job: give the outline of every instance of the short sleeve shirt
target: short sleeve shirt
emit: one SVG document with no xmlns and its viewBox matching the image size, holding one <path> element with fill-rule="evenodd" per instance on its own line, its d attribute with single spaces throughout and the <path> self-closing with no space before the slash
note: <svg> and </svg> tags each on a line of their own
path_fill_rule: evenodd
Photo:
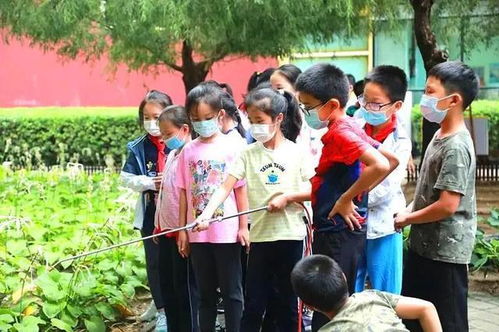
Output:
<svg viewBox="0 0 499 332">
<path fill-rule="evenodd" d="M 367 332 L 380 331 L 403 332 L 409 332 L 395 312 L 395 308 L 400 298 L 400 296 L 378 291 L 370 290 L 353 294 L 332 320 L 321 328 L 318 332 Z"/>
<path fill-rule="evenodd" d="M 241 144 L 220 133 L 212 142 L 207 143 L 197 139 L 187 144 L 179 155 L 176 173 L 176 186 L 186 190 L 187 202 L 187 223 L 193 222 L 204 210 L 216 189 L 220 187 L 227 178 L 229 168 L 240 152 Z M 189 233 L 189 241 L 196 243 L 236 243 L 239 226 L 238 218 L 231 218 L 219 223 L 213 223 L 207 231 Z M 226 201 L 219 206 L 213 216 L 214 218 L 232 215 L 238 213 L 234 191 L 231 191 Z M 234 188 L 245 185 L 245 181 L 239 181 Z"/>
<path fill-rule="evenodd" d="M 310 190 L 309 180 L 314 174 L 311 159 L 303 157 L 305 152 L 298 145 L 286 139 L 274 150 L 266 149 L 260 141 L 249 145 L 236 161 L 228 173 L 238 179 L 246 179 L 248 190 L 248 196 L 250 208 L 255 208 L 266 205 L 273 196 L 280 193 L 290 193 Z M 264 242 L 282 240 L 301 240 L 305 237 L 306 231 L 305 225 L 302 219 L 302 208 L 294 204 L 289 204 L 283 212 L 270 213 L 263 211 L 252 214 L 252 221 L 250 231 L 250 242 Z"/>
<path fill-rule="evenodd" d="M 409 245 L 412 250 L 421 256 L 438 261 L 459 264 L 469 264 L 474 244 L 477 224 L 475 188 L 475 173 L 476 165 L 474 148 L 471 136 L 467 130 L 462 130 L 448 137 L 438 138 L 438 131 L 427 148 L 414 197 L 413 211 L 421 210 L 437 201 L 442 190 L 458 193 L 461 197 L 459 205 L 455 213 L 451 216 L 440 221 L 422 224 L 412 225 L 409 237 Z"/>
<path fill-rule="evenodd" d="M 378 148 L 380 143 L 369 137 L 361 127 L 350 116 L 336 121 L 330 125 L 327 133 L 322 137 L 323 147 L 321 156 L 316 170 L 316 174 L 312 180 L 312 201 L 314 228 L 318 231 L 339 231 L 344 230 L 347 226 L 343 219 L 339 214 L 334 216 L 332 220 L 327 219 L 329 213 L 340 196 L 345 192 L 356 182 L 360 175 L 362 168 L 359 158 L 370 147 Z M 357 212 L 365 219 L 367 216 L 367 191 L 353 200 L 358 208 Z"/>
</svg>

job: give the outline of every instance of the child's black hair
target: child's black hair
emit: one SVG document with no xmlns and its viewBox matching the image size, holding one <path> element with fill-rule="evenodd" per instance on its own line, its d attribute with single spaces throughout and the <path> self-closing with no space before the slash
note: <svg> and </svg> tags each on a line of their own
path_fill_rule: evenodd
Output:
<svg viewBox="0 0 499 332">
<path fill-rule="evenodd" d="M 365 80 L 364 79 L 356 82 L 353 86 L 353 90 L 354 94 L 358 97 L 363 94 L 365 84 Z"/>
<path fill-rule="evenodd" d="M 139 118 L 138 120 L 141 127 L 143 128 L 144 117 L 143 113 L 145 105 L 149 103 L 155 104 L 159 106 L 159 107 L 163 109 L 173 104 L 170 96 L 160 91 L 156 90 L 150 90 L 145 96 L 141 102 L 139 106 L 139 113 L 138 111 Z"/>
<path fill-rule="evenodd" d="M 346 76 L 350 85 L 354 86 L 354 85 L 356 82 L 355 77 L 351 74 L 346 74 Z"/>
<path fill-rule="evenodd" d="M 270 67 L 261 72 L 254 72 L 249 79 L 247 87 L 247 92 L 249 92 L 255 88 L 260 84 L 264 82 L 269 81 L 271 76 L 274 72 L 277 69 Z"/>
<path fill-rule="evenodd" d="M 320 63 L 312 66 L 302 73 L 298 78 L 296 85 L 297 91 L 309 94 L 323 103 L 325 103 L 334 98 L 338 100 L 341 107 L 345 106 L 348 100 L 349 88 L 348 80 L 342 70 L 332 64 L 324 63 Z"/>
<path fill-rule="evenodd" d="M 189 130 L 192 134 L 192 124 L 186 110 L 183 106 L 177 105 L 172 105 L 165 108 L 160 115 L 157 122 L 170 121 L 175 127 L 180 128 L 184 125 L 187 125 L 189 128 Z"/>
<path fill-rule="evenodd" d="M 199 85 L 206 85 L 214 87 L 220 89 L 222 92 L 222 102 L 221 104 L 227 115 L 237 123 L 236 129 L 240 135 L 244 138 L 246 138 L 246 132 L 243 126 L 238 107 L 236 103 L 233 98 L 232 91 L 231 87 L 225 83 L 220 83 L 214 80 L 211 80 L 200 83 Z"/>
<path fill-rule="evenodd" d="M 337 312 L 346 302 L 348 298 L 348 287 L 343 272 L 340 267 L 334 260 L 327 256 L 323 255 L 312 255 L 302 259 L 296 264 L 291 273 L 291 283 L 295 293 L 304 303 L 313 307 L 323 312 Z"/>
<path fill-rule="evenodd" d="M 274 73 L 278 73 L 284 77 L 285 77 L 288 82 L 294 86 L 298 77 L 302 73 L 301 69 L 296 66 L 292 64 L 286 64 L 282 65 L 274 71 Z"/>
<path fill-rule="evenodd" d="M 400 68 L 396 66 L 388 65 L 382 65 L 375 67 L 372 71 L 368 73 L 365 79 L 365 84 L 372 82 L 379 85 L 385 92 L 388 96 L 391 102 L 400 101 L 404 101 L 407 90 L 408 85 L 406 75 L 404 71 Z"/>
<path fill-rule="evenodd" d="M 230 85 L 226 83 L 218 82 L 214 80 L 208 80 L 201 83 L 199 84 L 212 84 L 220 88 L 225 91 L 232 97 L 233 97 L 233 91 Z"/>
<path fill-rule="evenodd" d="M 479 87 L 479 81 L 475 72 L 467 65 L 458 61 L 448 61 L 436 65 L 429 70 L 428 75 L 436 78 L 441 82 L 444 87 L 447 94 L 458 93 L 463 98 L 463 110 L 467 108 L 478 95 Z"/>
<path fill-rule="evenodd" d="M 283 112 L 284 118 L 281 124 L 281 131 L 286 138 L 294 142 L 299 135 L 302 123 L 302 119 L 299 107 L 295 97 L 289 92 L 282 90 L 278 91 L 270 88 L 258 88 L 251 91 L 245 98 L 245 103 L 247 107 L 254 106 L 274 119 Z"/>
</svg>

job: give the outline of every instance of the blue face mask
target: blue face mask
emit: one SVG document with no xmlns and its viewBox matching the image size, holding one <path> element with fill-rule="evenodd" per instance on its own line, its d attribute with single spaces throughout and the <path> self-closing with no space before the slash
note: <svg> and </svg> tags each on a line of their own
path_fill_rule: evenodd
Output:
<svg viewBox="0 0 499 332">
<path fill-rule="evenodd" d="M 440 124 L 444 119 L 449 109 L 442 110 L 437 107 L 438 102 L 442 100 L 452 96 L 452 95 L 447 96 L 439 99 L 435 97 L 429 96 L 423 94 L 420 101 L 420 109 L 422 114 L 424 118 L 431 122 L 438 123 Z"/>
<path fill-rule="evenodd" d="M 311 109 L 307 111 L 309 112 L 305 112 L 304 116 L 305 120 L 310 127 L 317 130 L 322 129 L 327 127 L 329 123 L 329 117 L 330 119 L 332 112 L 328 117 L 328 118 L 324 120 L 320 120 L 318 113 L 327 103 L 327 102 L 318 107 L 320 108 L 318 109 Z"/>
<path fill-rule="evenodd" d="M 375 126 L 385 123 L 388 119 L 385 112 L 380 111 L 376 112 L 366 110 L 364 107 L 360 107 L 358 111 L 360 116 L 369 124 Z"/>
<path fill-rule="evenodd" d="M 169 150 L 177 150 L 181 148 L 185 145 L 185 141 L 178 138 L 178 134 L 166 140 L 165 139 L 165 144 Z"/>
<path fill-rule="evenodd" d="M 213 136 L 218 130 L 219 132 L 218 120 L 217 116 L 214 118 L 209 120 L 197 121 L 192 122 L 193 127 L 194 131 L 200 135 L 201 137 L 206 138 Z"/>
</svg>

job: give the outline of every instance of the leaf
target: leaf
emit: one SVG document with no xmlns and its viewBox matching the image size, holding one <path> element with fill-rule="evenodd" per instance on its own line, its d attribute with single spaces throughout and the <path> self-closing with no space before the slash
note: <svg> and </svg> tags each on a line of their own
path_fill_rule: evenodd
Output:
<svg viewBox="0 0 499 332">
<path fill-rule="evenodd" d="M 113 307 L 107 303 L 103 302 L 100 302 L 95 305 L 96 308 L 106 319 L 111 320 L 115 320 L 116 316 L 116 313 Z"/>
<path fill-rule="evenodd" d="M 27 249 L 27 241 L 25 240 L 8 240 L 6 244 L 7 251 L 13 255 L 14 256 L 25 256 L 29 255 L 29 253 Z"/>
<path fill-rule="evenodd" d="M 24 309 L 23 314 L 24 316 L 28 316 L 32 315 L 37 312 L 38 307 L 34 305 L 30 305 Z"/>
<path fill-rule="evenodd" d="M 69 304 L 68 304 L 66 308 L 71 315 L 75 318 L 78 318 L 82 313 L 82 311 L 77 307 L 73 305 Z"/>
<path fill-rule="evenodd" d="M 85 319 L 84 322 L 85 327 L 86 327 L 89 332 L 105 332 L 106 328 L 104 322 L 101 318 L 97 316 L 94 316 L 90 318 L 90 320 Z"/>
<path fill-rule="evenodd" d="M 130 308 L 123 305 L 119 303 L 115 304 L 114 307 L 118 310 L 122 317 L 128 317 L 135 316 L 135 314 Z"/>
<path fill-rule="evenodd" d="M 69 332 L 72 332 L 73 330 L 71 326 L 65 322 L 61 320 L 56 318 L 52 318 L 51 320 L 51 324 L 61 330 Z"/>
<path fill-rule="evenodd" d="M 65 303 L 58 303 L 44 302 L 42 306 L 42 310 L 45 315 L 49 318 L 53 318 L 57 316 L 64 308 L 65 307 Z"/>
<path fill-rule="evenodd" d="M 12 315 L 8 314 L 0 314 L 0 322 L 9 323 L 13 322 L 14 321 L 14 317 Z"/>
<path fill-rule="evenodd" d="M 37 317 L 33 316 L 27 316 L 22 319 L 21 323 L 17 323 L 13 325 L 18 330 L 16 331 L 29 332 L 37 332 L 40 330 L 39 329 L 38 325 L 46 323 L 45 322 L 45 321 Z"/>
</svg>

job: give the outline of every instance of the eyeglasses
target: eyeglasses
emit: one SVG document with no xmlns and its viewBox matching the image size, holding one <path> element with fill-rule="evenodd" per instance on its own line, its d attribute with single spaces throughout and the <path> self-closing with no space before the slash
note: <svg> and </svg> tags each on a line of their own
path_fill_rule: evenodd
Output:
<svg viewBox="0 0 499 332">
<path fill-rule="evenodd" d="M 358 104 L 367 110 L 375 112 L 382 111 L 380 110 L 384 107 L 395 103 L 395 101 L 383 104 L 379 103 L 371 102 L 365 102 L 364 96 L 362 95 L 358 97 Z"/>
<path fill-rule="evenodd" d="M 310 111 L 311 111 L 318 107 L 325 105 L 327 103 L 322 102 L 314 106 L 308 107 L 307 107 L 303 104 L 300 103 L 299 106 L 302 112 L 303 112 L 308 116 L 310 115 Z"/>
</svg>

